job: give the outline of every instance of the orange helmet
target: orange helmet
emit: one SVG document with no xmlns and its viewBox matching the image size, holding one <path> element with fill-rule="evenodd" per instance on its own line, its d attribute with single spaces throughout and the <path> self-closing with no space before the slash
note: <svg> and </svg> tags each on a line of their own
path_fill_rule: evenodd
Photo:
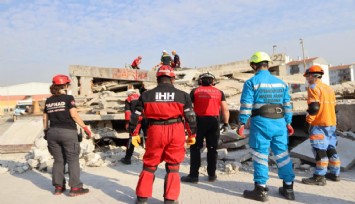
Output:
<svg viewBox="0 0 355 204">
<path fill-rule="evenodd" d="M 60 75 L 55 75 L 52 80 L 52 83 L 56 85 L 62 85 L 67 84 L 71 82 L 70 78 L 68 76 L 59 74 Z"/>
<path fill-rule="evenodd" d="M 170 77 L 175 78 L 175 74 L 173 68 L 172 68 L 168 65 L 162 65 L 158 70 L 156 74 L 156 77 L 165 76 L 166 76 Z"/>
<path fill-rule="evenodd" d="M 303 76 L 306 77 L 307 75 L 312 73 L 319 74 L 323 75 L 324 74 L 324 70 L 319 66 L 318 65 L 314 65 L 312 66 L 306 70 Z"/>
</svg>

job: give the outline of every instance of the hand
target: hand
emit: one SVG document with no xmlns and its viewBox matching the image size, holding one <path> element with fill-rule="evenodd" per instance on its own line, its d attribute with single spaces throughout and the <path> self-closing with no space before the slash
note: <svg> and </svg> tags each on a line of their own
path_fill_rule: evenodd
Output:
<svg viewBox="0 0 355 204">
<path fill-rule="evenodd" d="M 85 134 L 86 132 L 87 137 L 85 138 L 90 139 L 92 134 L 88 127 L 86 126 L 84 127 L 83 127 Z"/>
<path fill-rule="evenodd" d="M 311 125 L 307 122 L 305 122 L 304 127 L 304 132 L 307 134 L 311 133 L 310 132 Z"/>
<path fill-rule="evenodd" d="M 141 141 L 141 137 L 138 135 L 136 136 L 132 136 L 132 138 L 131 143 L 132 143 L 134 147 L 138 147 L 140 145 Z"/>
<path fill-rule="evenodd" d="M 286 126 L 288 131 L 288 135 L 291 136 L 294 134 L 294 130 L 292 126 L 290 125 L 292 124 L 289 124 Z"/>
<path fill-rule="evenodd" d="M 231 129 L 230 125 L 228 123 L 224 123 L 222 127 L 219 129 L 224 131 L 222 132 L 226 132 Z"/>
<path fill-rule="evenodd" d="M 129 129 L 129 121 L 126 121 L 125 126 L 125 130 L 128 131 Z"/>
<path fill-rule="evenodd" d="M 189 135 L 186 141 L 187 145 L 194 145 L 196 142 L 196 135 L 194 134 L 190 136 Z"/>
<path fill-rule="evenodd" d="M 43 130 L 44 134 L 44 139 L 47 140 L 47 135 L 48 129 L 45 129 Z"/>
<path fill-rule="evenodd" d="M 237 129 L 237 133 L 240 137 L 245 138 L 245 136 L 243 132 L 244 132 L 245 126 L 246 125 L 242 124 L 240 125 L 239 125 Z"/>
</svg>

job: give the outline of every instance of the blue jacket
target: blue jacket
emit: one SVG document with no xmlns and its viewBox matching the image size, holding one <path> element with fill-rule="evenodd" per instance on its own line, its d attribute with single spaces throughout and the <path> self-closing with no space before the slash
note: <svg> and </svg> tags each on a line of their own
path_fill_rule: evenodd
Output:
<svg viewBox="0 0 355 204">
<path fill-rule="evenodd" d="M 243 89 L 240 102 L 241 106 L 240 109 L 239 122 L 245 124 L 248 120 L 251 115 L 252 111 L 258 109 L 262 106 L 268 104 L 282 104 L 285 112 L 285 118 L 286 124 L 290 124 L 292 121 L 292 107 L 290 101 L 289 89 L 286 83 L 274 76 L 267 70 L 259 70 L 255 75 L 244 83 Z"/>
</svg>

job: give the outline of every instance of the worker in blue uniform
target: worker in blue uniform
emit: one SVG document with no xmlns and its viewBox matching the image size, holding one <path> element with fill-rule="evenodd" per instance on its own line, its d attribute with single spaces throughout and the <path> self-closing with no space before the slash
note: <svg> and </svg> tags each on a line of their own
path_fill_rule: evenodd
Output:
<svg viewBox="0 0 355 204">
<path fill-rule="evenodd" d="M 268 189 L 266 185 L 268 178 L 268 165 L 269 149 L 270 147 L 277 162 L 278 170 L 278 175 L 283 181 L 283 187 L 279 187 L 279 193 L 289 200 L 294 200 L 293 183 L 295 176 L 292 167 L 292 163 L 288 151 L 288 135 L 292 135 L 294 131 L 291 125 L 292 119 L 292 107 L 290 102 L 290 98 L 288 86 L 281 80 L 274 76 L 268 71 L 270 59 L 269 55 L 264 52 L 257 52 L 250 58 L 250 65 L 256 73 L 253 77 L 248 80 L 244 84 L 240 102 L 241 104 L 239 119 L 239 125 L 237 131 L 239 135 L 243 137 L 244 128 L 250 128 L 250 134 L 249 143 L 251 150 L 253 160 L 255 189 L 250 191 L 246 189 L 243 194 L 244 198 L 252 199 L 264 202 L 268 200 Z"/>
</svg>

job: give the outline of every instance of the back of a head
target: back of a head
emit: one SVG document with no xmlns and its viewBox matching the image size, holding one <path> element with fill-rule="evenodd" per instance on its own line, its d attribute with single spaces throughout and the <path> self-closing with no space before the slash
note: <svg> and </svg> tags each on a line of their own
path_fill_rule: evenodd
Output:
<svg viewBox="0 0 355 204">
<path fill-rule="evenodd" d="M 169 81 L 171 82 L 171 79 L 175 79 L 175 74 L 173 68 L 172 68 L 168 65 L 162 65 L 157 71 L 156 75 L 158 83 L 161 83 Z"/>
<path fill-rule="evenodd" d="M 199 84 L 203 86 L 207 86 L 214 85 L 215 76 L 212 74 L 208 72 L 206 73 L 204 73 L 199 76 Z"/>
<path fill-rule="evenodd" d="M 268 67 L 268 63 L 271 62 L 270 56 L 267 53 L 263 52 L 257 52 L 253 54 L 250 59 L 250 66 L 255 70 L 256 70 L 264 66 L 267 67 Z M 255 68 L 254 69 L 254 64 L 257 67 Z"/>
<path fill-rule="evenodd" d="M 71 80 L 70 79 L 67 75 L 57 74 L 59 75 L 55 75 L 52 79 L 52 85 L 50 86 L 50 90 L 51 94 L 55 95 L 64 94 L 66 93 L 67 85 L 70 84 Z"/>
</svg>

